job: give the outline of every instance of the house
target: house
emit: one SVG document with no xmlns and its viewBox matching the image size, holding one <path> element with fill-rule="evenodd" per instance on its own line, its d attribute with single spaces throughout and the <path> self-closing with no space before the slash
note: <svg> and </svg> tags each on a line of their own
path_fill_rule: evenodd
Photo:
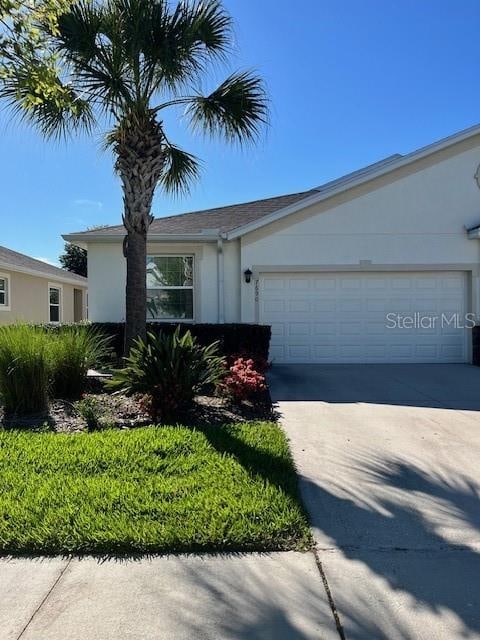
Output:
<svg viewBox="0 0 480 640">
<path fill-rule="evenodd" d="M 275 362 L 316 363 L 391 363 L 466 362 L 472 359 L 471 328 L 480 309 L 480 126 L 476 126 L 406 155 L 396 155 L 309 191 L 156 219 L 149 230 L 147 275 L 149 319 L 158 321 L 267 323 L 272 326 L 271 356 Z M 88 250 L 90 318 L 96 322 L 123 321 L 125 314 L 125 262 L 122 252 L 123 226 L 116 226 L 63 236 Z"/>
<path fill-rule="evenodd" d="M 68 323 L 80 321 L 86 318 L 87 290 L 87 279 L 44 262 L 0 246 L 0 325 L 9 324 L 16 322 L 49 323 Z"/>
</svg>

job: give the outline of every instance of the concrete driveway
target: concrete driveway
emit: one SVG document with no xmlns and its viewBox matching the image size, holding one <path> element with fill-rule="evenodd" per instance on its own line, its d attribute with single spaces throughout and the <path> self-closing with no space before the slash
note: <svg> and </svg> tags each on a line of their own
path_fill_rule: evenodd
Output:
<svg viewBox="0 0 480 640">
<path fill-rule="evenodd" d="M 317 552 L 342 628 L 338 636 L 351 640 L 396 639 L 453 640 L 480 636 L 480 368 L 464 365 L 314 365 L 280 366 L 273 366 L 270 376 L 271 391 L 290 439 L 301 479 L 301 489 L 313 523 Z"/>
</svg>

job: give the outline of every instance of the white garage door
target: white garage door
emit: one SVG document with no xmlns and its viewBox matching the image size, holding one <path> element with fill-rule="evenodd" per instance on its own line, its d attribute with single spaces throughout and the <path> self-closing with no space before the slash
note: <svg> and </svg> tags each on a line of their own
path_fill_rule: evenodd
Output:
<svg viewBox="0 0 480 640">
<path fill-rule="evenodd" d="M 467 332 L 460 323 L 465 323 L 466 303 L 466 275 L 462 272 L 450 272 L 346 273 L 313 273 L 263 274 L 260 279 L 259 294 L 259 306 L 260 322 L 272 326 L 271 358 L 276 362 L 308 363 L 431 362 L 464 362 L 467 358 Z"/>
</svg>

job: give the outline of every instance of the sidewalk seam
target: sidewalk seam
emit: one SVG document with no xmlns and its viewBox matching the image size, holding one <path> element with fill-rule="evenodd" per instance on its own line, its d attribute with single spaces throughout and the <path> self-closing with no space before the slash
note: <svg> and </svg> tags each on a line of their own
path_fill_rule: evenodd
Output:
<svg viewBox="0 0 480 640">
<path fill-rule="evenodd" d="M 339 636 L 341 640 L 346 640 L 344 632 L 340 619 L 339 614 L 334 601 L 332 593 L 329 586 L 328 581 L 321 562 L 318 552 L 316 548 L 312 549 L 316 564 L 322 580 L 324 588 L 326 592 L 330 608 L 335 621 L 336 628 Z"/>
<path fill-rule="evenodd" d="M 16 639 L 16 640 L 20 640 L 30 625 L 53 591 L 56 587 L 66 571 L 70 564 L 73 558 L 69 558 L 64 568 L 60 572 L 58 576 L 44 597 L 36 608 Z"/>
</svg>

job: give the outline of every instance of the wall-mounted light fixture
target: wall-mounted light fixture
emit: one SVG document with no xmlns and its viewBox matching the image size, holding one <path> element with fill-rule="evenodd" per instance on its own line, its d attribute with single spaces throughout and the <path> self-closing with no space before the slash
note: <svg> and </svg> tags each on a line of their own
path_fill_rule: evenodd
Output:
<svg viewBox="0 0 480 640">
<path fill-rule="evenodd" d="M 244 275 L 245 281 L 248 285 L 251 281 L 251 280 L 253 273 L 250 269 L 246 269 L 244 272 Z"/>
</svg>

